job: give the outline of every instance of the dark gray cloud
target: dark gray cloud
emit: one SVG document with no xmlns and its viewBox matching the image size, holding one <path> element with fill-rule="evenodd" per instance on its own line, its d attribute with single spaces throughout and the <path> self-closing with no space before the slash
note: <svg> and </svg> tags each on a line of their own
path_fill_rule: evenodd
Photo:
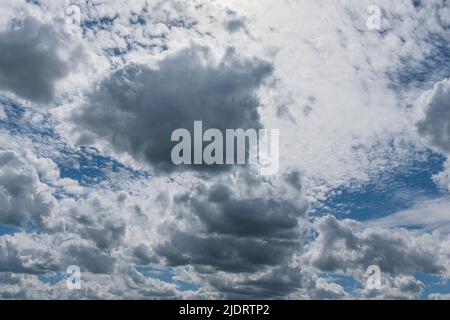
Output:
<svg viewBox="0 0 450 320">
<path fill-rule="evenodd" d="M 303 201 L 295 202 L 280 196 L 267 196 L 263 198 L 255 196 L 246 196 L 240 193 L 250 186 L 244 177 L 233 188 L 228 186 L 225 181 L 218 182 L 209 187 L 201 186 L 189 193 L 175 198 L 176 205 L 192 215 L 195 222 L 184 226 L 184 230 L 170 229 L 170 239 L 160 245 L 157 251 L 170 265 L 193 265 L 201 272 L 208 272 L 212 270 L 236 273 L 260 271 L 269 266 L 273 267 L 285 265 L 295 252 L 300 252 L 307 229 L 305 216 L 307 208 Z M 260 182 L 260 190 L 270 184 Z"/>
<path fill-rule="evenodd" d="M 299 226 L 298 219 L 305 217 L 305 208 L 290 202 L 272 198 L 267 199 L 263 198 L 239 199 L 231 193 L 232 191 L 225 185 L 219 184 L 212 187 L 211 190 L 203 190 L 198 193 L 178 198 L 179 205 L 186 206 L 190 208 L 200 219 L 206 228 L 207 232 L 245 237 L 277 238 L 278 239 L 292 239 L 299 236 Z"/>
<path fill-rule="evenodd" d="M 256 59 L 240 59 L 231 49 L 218 64 L 213 62 L 210 50 L 204 47 L 193 46 L 161 60 L 157 69 L 151 69 L 147 66 L 132 64 L 118 70 L 102 81 L 88 97 L 88 103 L 73 116 L 74 121 L 85 128 L 110 142 L 117 150 L 127 152 L 138 159 L 148 161 L 156 170 L 171 171 L 176 169 L 171 160 L 171 150 L 176 143 L 170 141 L 173 130 L 184 127 L 192 132 L 194 120 L 203 120 L 203 129 L 216 128 L 223 131 L 228 128 L 237 129 L 260 128 L 258 109 L 259 101 L 255 92 L 272 71 L 272 64 Z M 188 166 L 193 170 L 205 169 L 205 166 Z M 224 169 L 225 166 L 216 166 L 216 169 Z"/>
<path fill-rule="evenodd" d="M 159 261 L 158 257 L 155 254 L 149 247 L 142 243 L 132 249 L 132 257 L 134 262 L 138 265 L 147 265 L 151 263 L 158 263 Z"/>
<path fill-rule="evenodd" d="M 269 298 L 275 298 L 282 299 L 288 294 L 298 291 L 299 289 L 312 288 L 314 281 L 310 275 L 297 268 L 291 268 L 287 266 L 280 266 L 272 269 L 268 272 L 259 277 L 251 279 L 251 278 L 241 282 L 239 287 L 229 288 L 221 288 L 221 292 L 228 292 L 228 295 L 233 294 L 237 295 L 236 298 L 241 297 Z"/>
<path fill-rule="evenodd" d="M 426 137 L 431 145 L 438 148 L 444 152 L 449 153 L 450 151 L 450 80 L 445 80 L 436 84 L 433 90 L 432 90 L 425 106 L 425 118 L 418 122 L 417 127 L 420 134 Z"/>
<path fill-rule="evenodd" d="M 105 274 L 109 274 L 114 271 L 115 263 L 115 259 L 106 253 L 103 252 L 96 247 L 79 243 L 68 246 L 64 254 L 65 265 L 78 265 L 83 270 L 88 271 L 94 273 Z"/>
<path fill-rule="evenodd" d="M 371 229 L 357 232 L 358 227 L 356 221 L 339 221 L 334 217 L 328 216 L 318 220 L 315 224 L 319 236 L 311 247 L 306 260 L 318 269 L 325 271 L 347 271 L 364 270 L 371 265 L 378 265 L 383 272 L 394 274 L 410 274 L 416 272 L 421 272 L 431 274 L 438 274 L 444 270 L 443 266 L 439 264 L 438 258 L 433 252 L 433 247 L 419 241 L 411 242 L 412 234 L 405 230 L 391 230 Z"/>
<path fill-rule="evenodd" d="M 0 89 L 10 91 L 15 94 L 30 101 L 43 103 L 48 102 L 53 98 L 55 89 L 55 83 L 69 74 L 70 66 L 74 64 L 77 59 L 72 55 L 68 61 L 60 57 L 59 51 L 67 36 L 62 34 L 61 29 L 48 24 L 43 24 L 34 18 L 29 17 L 22 22 L 19 27 L 12 28 L 0 33 Z"/>
<path fill-rule="evenodd" d="M 286 182 L 287 182 L 293 187 L 299 191 L 303 190 L 302 189 L 301 174 L 298 170 L 293 169 L 295 170 L 291 170 L 285 174 L 285 176 Z"/>
<path fill-rule="evenodd" d="M 161 245 L 157 250 L 160 255 L 167 259 L 168 264 L 173 266 L 192 265 L 199 271 L 208 273 L 214 270 L 220 270 L 234 273 L 245 272 L 254 272 L 265 266 L 273 266 L 286 263 L 287 259 L 294 251 L 293 242 L 285 241 L 262 239 L 243 238 L 221 235 L 208 235 L 200 236 L 184 233 L 180 231 L 172 233 L 169 241 Z"/>
</svg>

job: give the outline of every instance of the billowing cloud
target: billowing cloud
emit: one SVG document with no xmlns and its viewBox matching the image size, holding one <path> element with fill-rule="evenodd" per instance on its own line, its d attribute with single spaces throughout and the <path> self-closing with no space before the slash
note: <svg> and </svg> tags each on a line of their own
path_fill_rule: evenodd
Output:
<svg viewBox="0 0 450 320">
<path fill-rule="evenodd" d="M 7 30 L 0 32 L 0 90 L 8 91 L 13 93 L 22 98 L 39 103 L 47 103 L 52 100 L 55 94 L 55 83 L 69 75 L 71 69 L 79 62 L 82 55 L 79 47 L 77 55 L 72 50 L 68 52 L 64 46 L 68 44 L 69 34 L 64 34 L 62 27 L 55 22 L 55 25 L 43 23 L 33 17 L 28 17 L 21 22 L 18 26 L 12 26 Z"/>
<path fill-rule="evenodd" d="M 450 153 L 450 80 L 444 80 L 435 84 L 432 90 L 426 93 L 424 97 L 424 118 L 417 123 L 418 132 L 425 137 L 431 146 L 437 148 L 443 152 Z"/>
<path fill-rule="evenodd" d="M 158 67 L 153 69 L 143 65 L 131 64 L 115 72 L 101 82 L 88 96 L 88 103 L 75 113 L 73 120 L 78 124 L 110 142 L 116 150 L 126 152 L 138 159 L 146 161 L 159 171 L 172 171 L 176 169 L 171 160 L 171 150 L 176 143 L 171 142 L 171 134 L 175 129 L 184 128 L 192 132 L 194 121 L 199 120 L 203 121 L 203 129 L 216 128 L 224 132 L 226 128 L 236 129 L 261 128 L 257 109 L 260 105 L 255 92 L 272 71 L 272 65 L 258 59 L 242 59 L 230 49 L 219 62 L 215 62 L 210 49 L 196 45 L 169 56 L 159 62 Z M 191 166 L 184 168 L 195 170 L 205 168 L 204 166 Z"/>
<path fill-rule="evenodd" d="M 288 267 L 293 258 L 294 254 L 302 251 L 303 243 L 310 227 L 306 217 L 308 206 L 306 201 L 296 187 L 291 186 L 284 177 L 265 179 L 246 171 L 238 170 L 232 175 L 224 174 L 209 181 L 199 181 L 196 187 L 189 191 L 184 191 L 174 197 L 174 213 L 185 222 L 166 226 L 168 238 L 159 244 L 156 251 L 169 266 L 193 266 L 208 284 L 228 297 L 271 296 L 285 296 L 298 290 L 302 285 L 302 273 L 300 269 L 295 270 Z M 278 283 L 279 273 L 287 271 L 293 276 L 294 284 Z M 224 278 L 210 276 L 218 271 Z"/>
<path fill-rule="evenodd" d="M 40 225 L 44 218 L 50 214 L 54 204 L 54 200 L 47 186 L 40 182 L 37 171 L 32 164 L 22 161 L 19 155 L 11 151 L 6 151 L 0 150 L 0 200 L 1 204 L 0 211 L 0 223 L 13 225 L 18 227 L 25 226 L 29 221 Z"/>
<path fill-rule="evenodd" d="M 53 246 L 52 241 L 52 237 L 48 236 L 32 236 L 25 234 L 18 234 L 11 236 L 4 236 L 0 238 L 0 272 L 13 272 L 34 274 L 38 273 L 42 273 L 60 270 L 60 256 L 57 250 Z"/>
<path fill-rule="evenodd" d="M 419 236 L 412 232 L 402 229 L 363 228 L 361 224 L 351 220 L 338 221 L 335 217 L 327 216 L 315 221 L 315 228 L 319 234 L 317 239 L 311 244 L 308 251 L 303 258 L 308 263 L 321 270 L 331 272 L 347 271 L 351 272 L 360 271 L 364 272 L 370 265 L 378 265 L 383 272 L 394 274 L 408 274 L 416 272 L 421 272 L 431 274 L 439 274 L 446 271 L 446 266 L 435 253 L 441 247 L 436 245 L 431 237 L 427 235 Z"/>
</svg>

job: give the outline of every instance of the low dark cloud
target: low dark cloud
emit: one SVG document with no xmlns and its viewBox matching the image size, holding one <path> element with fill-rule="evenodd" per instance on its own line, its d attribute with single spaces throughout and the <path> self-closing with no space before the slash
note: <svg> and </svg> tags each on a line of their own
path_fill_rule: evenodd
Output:
<svg viewBox="0 0 450 320">
<path fill-rule="evenodd" d="M 17 27 L 9 29 L 0 33 L 0 90 L 10 91 L 20 97 L 34 102 L 43 103 L 51 101 L 54 96 L 55 90 L 55 83 L 69 74 L 70 68 L 77 59 L 72 55 L 67 61 L 60 56 L 59 51 L 67 36 L 62 34 L 62 31 L 49 24 L 44 24 L 33 18 L 27 18 Z"/>
<path fill-rule="evenodd" d="M 263 198 L 239 199 L 228 190 L 226 186 L 220 184 L 215 186 L 205 195 L 199 193 L 178 199 L 180 205 L 187 206 L 199 217 L 208 232 L 213 233 L 231 235 L 243 237 L 253 237 L 287 239 L 292 239 L 298 237 L 299 226 L 298 219 L 305 216 L 305 208 L 299 206 L 291 202 L 272 198 L 267 199 Z"/>
<path fill-rule="evenodd" d="M 77 243 L 67 247 L 64 257 L 67 261 L 65 261 L 65 265 L 75 265 L 80 266 L 81 269 L 87 271 L 94 273 L 105 274 L 111 274 L 114 270 L 116 260 L 108 254 L 103 252 L 96 247 L 82 244 L 81 243 Z"/>
<path fill-rule="evenodd" d="M 243 296 L 251 296 L 259 298 L 277 298 L 282 299 L 288 294 L 298 291 L 301 288 L 310 288 L 313 283 L 313 279 L 307 274 L 298 268 L 291 268 L 287 266 L 281 266 L 272 269 L 268 272 L 257 278 L 244 280 L 241 284 L 241 287 L 239 291 L 235 290 L 235 293 L 246 294 Z M 247 292 L 246 292 L 242 289 L 247 289 Z"/>
<path fill-rule="evenodd" d="M 199 270 L 209 272 L 215 270 L 227 271 L 232 273 L 247 272 L 255 272 L 265 266 L 274 266 L 280 264 L 286 263 L 287 257 L 294 252 L 292 242 L 287 241 L 241 238 L 222 235 L 210 235 L 200 236 L 179 232 L 174 232 L 171 236 L 169 241 L 160 246 L 157 251 L 159 254 L 167 259 L 169 265 L 178 266 L 191 264 Z M 206 268 L 211 266 L 213 269 Z"/>
<path fill-rule="evenodd" d="M 272 64 L 256 59 L 240 59 L 231 49 L 218 64 L 213 61 L 212 54 L 207 47 L 193 46 L 166 58 L 159 62 L 158 68 L 152 69 L 143 65 L 131 64 L 115 72 L 101 82 L 93 92 L 89 94 L 87 104 L 73 116 L 74 121 L 94 134 L 107 140 L 119 151 L 127 152 L 140 160 L 146 161 L 159 171 L 169 172 L 178 168 L 171 162 L 171 151 L 176 142 L 170 142 L 173 129 L 185 128 L 192 132 L 194 120 L 203 120 L 203 129 L 216 128 L 224 132 L 226 128 L 235 129 L 261 128 L 257 109 L 260 104 L 255 92 L 272 72 Z M 189 170 L 204 170 L 206 166 L 189 166 Z M 223 170 L 225 166 L 221 165 L 215 168 Z"/>
<path fill-rule="evenodd" d="M 246 196 L 240 193 L 250 186 L 245 178 L 233 187 L 227 186 L 225 181 L 216 183 L 210 187 L 202 186 L 191 192 L 175 198 L 176 205 L 187 213 L 192 214 L 194 223 L 184 225 L 183 230 L 170 228 L 170 239 L 160 245 L 157 251 L 171 265 L 194 265 L 200 272 L 223 271 L 234 273 L 262 271 L 267 267 L 285 266 L 295 252 L 299 252 L 302 248 L 307 228 L 305 203 L 301 201 L 297 202 L 278 196 L 267 196 L 263 198 L 255 196 Z M 269 184 L 265 182 L 259 182 L 261 190 Z"/>
<path fill-rule="evenodd" d="M 319 236 L 307 255 L 309 263 L 320 270 L 333 272 L 342 270 L 347 271 L 364 270 L 371 265 L 378 265 L 383 272 L 394 274 L 408 274 L 416 272 L 435 274 L 441 273 L 444 269 L 430 246 L 424 241 L 411 241 L 412 234 L 405 230 L 391 230 L 369 229 L 357 232 L 360 227 L 355 221 L 339 221 L 334 217 L 328 216 L 318 220 L 315 224 Z"/>
</svg>

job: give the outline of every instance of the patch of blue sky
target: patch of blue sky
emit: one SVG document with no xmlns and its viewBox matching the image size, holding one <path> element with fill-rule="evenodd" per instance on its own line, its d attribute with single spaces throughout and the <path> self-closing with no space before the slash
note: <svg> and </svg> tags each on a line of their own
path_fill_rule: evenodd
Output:
<svg viewBox="0 0 450 320">
<path fill-rule="evenodd" d="M 3 235 L 13 235 L 17 233 L 23 232 L 30 233 L 37 233 L 41 232 L 41 231 L 37 225 L 30 220 L 28 220 L 23 227 L 19 228 L 11 225 L 1 224 L 0 225 L 0 236 Z"/>
<path fill-rule="evenodd" d="M 413 274 L 416 279 L 424 283 L 425 287 L 422 293 L 420 298 L 425 300 L 429 298 L 429 295 L 434 293 L 441 294 L 450 294 L 450 279 L 444 279 L 440 277 L 435 275 L 431 275 L 420 273 Z"/>
<path fill-rule="evenodd" d="M 391 88 L 400 91 L 416 87 L 430 87 L 436 82 L 444 79 L 450 76 L 450 41 L 440 34 L 431 34 L 429 38 L 426 41 L 432 48 L 428 54 L 420 61 L 404 59 L 401 60 L 401 66 L 393 72 L 387 74 L 391 82 Z"/>
<path fill-rule="evenodd" d="M 135 177 L 144 177 L 148 176 L 148 173 L 133 170 L 125 166 L 114 159 L 102 155 L 95 148 L 82 146 L 76 150 L 65 149 L 62 153 L 61 157 L 55 160 L 59 167 L 61 178 L 70 178 L 77 181 L 83 185 L 90 185 L 97 184 L 107 179 L 107 171 L 116 172 L 127 172 L 131 174 Z"/>
<path fill-rule="evenodd" d="M 424 300 L 428 299 L 430 294 L 434 293 L 443 294 L 450 294 L 450 279 L 444 279 L 440 277 L 435 275 L 431 275 L 420 273 L 414 273 L 413 276 L 418 280 L 424 284 L 424 288 L 419 298 Z M 357 295 L 359 290 L 364 289 L 365 284 L 360 282 L 351 276 L 339 274 L 327 273 L 321 273 L 320 276 L 329 282 L 335 283 L 341 286 L 345 291 L 347 293 L 351 295 Z"/>
<path fill-rule="evenodd" d="M 137 24 L 141 25 L 145 25 L 146 24 L 146 20 L 145 20 L 144 16 L 140 15 L 134 15 L 132 19 L 129 19 L 129 23 L 133 25 L 137 25 Z"/>
<path fill-rule="evenodd" d="M 360 290 L 364 288 L 363 284 L 362 284 L 354 278 L 351 276 L 339 274 L 329 273 L 320 273 L 320 276 L 329 282 L 335 283 L 339 285 L 343 288 L 345 292 L 352 295 L 355 294 L 357 290 Z"/>
<path fill-rule="evenodd" d="M 37 275 L 38 279 L 42 282 L 49 285 L 55 285 L 61 281 L 65 278 L 65 275 L 58 273 L 50 273 L 48 274 L 43 274 Z"/>
<path fill-rule="evenodd" d="M 313 206 L 313 212 L 317 215 L 322 215 L 331 214 L 340 219 L 347 218 L 364 221 L 389 215 L 399 211 L 413 207 L 418 201 L 426 199 L 436 199 L 446 195 L 445 191 L 441 190 L 434 182 L 432 177 L 443 169 L 443 167 L 446 158 L 429 150 L 423 154 L 423 157 L 415 157 L 405 165 L 394 169 L 389 170 L 374 178 L 368 183 L 361 185 L 360 184 L 340 187 L 331 191 L 324 201 L 318 203 Z"/>
<path fill-rule="evenodd" d="M 116 47 L 111 47 L 113 48 L 108 48 L 104 50 L 108 55 L 113 56 L 121 56 L 127 54 L 129 51 L 129 49 L 127 49 Z"/>
<path fill-rule="evenodd" d="M 108 29 L 112 26 L 114 22 L 118 17 L 117 15 L 113 17 L 110 17 L 106 16 L 94 19 L 86 19 L 81 21 L 80 25 L 83 30 L 89 29 L 93 30 L 97 29 L 102 30 Z"/>
<path fill-rule="evenodd" d="M 26 0 L 27 3 L 31 3 L 36 5 L 39 6 L 41 5 L 40 1 L 36 0 Z"/>
<path fill-rule="evenodd" d="M 75 149 L 67 145 L 54 130 L 52 121 L 46 116 L 24 108 L 13 102 L 0 96 L 0 103 L 3 107 L 7 116 L 5 120 L 0 120 L 0 127 L 6 129 L 9 134 L 24 137 L 29 139 L 37 146 L 42 146 L 37 148 L 37 152 L 42 152 L 42 156 L 48 157 L 54 161 L 59 167 L 61 178 L 69 178 L 77 181 L 83 186 L 92 186 L 106 182 L 111 182 L 107 172 L 117 173 L 122 172 L 127 173 L 130 179 L 145 178 L 150 178 L 150 172 L 143 170 L 136 170 L 124 165 L 111 157 L 103 156 L 96 148 L 85 146 L 81 146 Z M 30 119 L 34 115 L 39 117 L 38 123 L 33 123 Z M 31 116 L 27 117 L 26 110 Z M 111 185 L 113 189 L 118 186 Z"/>
<path fill-rule="evenodd" d="M 7 117 L 5 120 L 0 120 L 1 125 L 13 135 L 21 135 L 26 136 L 33 141 L 45 139 L 54 136 L 54 132 L 51 127 L 51 120 L 29 109 L 30 115 L 33 115 L 41 117 L 39 123 L 33 123 L 30 118 L 26 116 L 26 109 L 11 101 L 0 96 L 0 103 L 3 107 Z"/>
<path fill-rule="evenodd" d="M 197 284 L 178 280 L 174 279 L 175 273 L 169 268 L 157 268 L 146 266 L 138 266 L 140 267 L 135 267 L 137 271 L 147 278 L 155 278 L 165 282 L 177 285 L 179 291 L 196 291 L 202 287 Z"/>
<path fill-rule="evenodd" d="M 153 39 L 155 43 L 148 44 L 137 41 L 133 41 L 126 37 L 122 38 L 126 43 L 125 47 L 111 47 L 103 49 L 106 55 L 111 58 L 119 57 L 124 58 L 124 56 L 134 50 L 139 48 L 144 49 L 151 52 L 156 52 L 160 53 L 168 50 L 167 44 L 165 44 L 166 40 L 166 34 L 155 36 L 149 35 L 148 38 Z"/>
<path fill-rule="evenodd" d="M 20 230 L 14 227 L 8 225 L 0 224 L 0 236 L 5 235 L 12 235 L 16 233 L 20 232 Z"/>
</svg>

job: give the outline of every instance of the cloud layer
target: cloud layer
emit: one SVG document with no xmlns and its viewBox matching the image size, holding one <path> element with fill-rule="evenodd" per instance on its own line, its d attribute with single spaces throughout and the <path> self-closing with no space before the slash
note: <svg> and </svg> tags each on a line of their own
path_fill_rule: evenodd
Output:
<svg viewBox="0 0 450 320">
<path fill-rule="evenodd" d="M 450 150 L 449 112 L 450 85 L 447 79 L 448 45 L 449 8 L 445 1 L 382 1 L 382 31 L 366 29 L 368 1 L 319 2 L 258 0 L 236 1 L 135 1 L 126 5 L 117 0 L 106 3 L 73 1 L 80 11 L 79 21 L 68 29 L 67 8 L 60 2 L 46 0 L 0 5 L 0 181 L 0 298 L 100 299 L 235 298 L 326 299 L 370 298 L 379 299 L 414 299 L 422 297 L 428 284 L 418 279 L 417 272 L 446 281 L 450 275 L 450 233 L 445 224 L 449 201 L 405 197 L 409 209 L 385 217 L 381 208 L 375 217 L 347 219 L 338 204 L 330 216 L 316 204 L 325 204 L 351 187 L 365 195 L 350 203 L 363 207 L 368 199 L 364 188 L 369 182 L 382 189 L 381 178 L 400 168 L 415 173 L 410 160 L 431 149 L 447 158 Z M 173 166 L 170 158 L 172 130 L 179 128 L 191 129 L 194 120 L 203 120 L 203 128 L 280 128 L 282 136 L 280 173 L 264 178 L 248 167 Z M 68 290 L 65 282 L 70 264 L 81 268 L 82 290 Z M 370 265 L 378 265 L 382 272 L 382 288 L 370 289 L 365 285 Z M 433 180 L 446 187 L 450 185 L 447 165 Z M 92 58 L 94 67 L 74 76 L 74 69 Z M 429 298 L 449 298 L 434 293 Z"/>
</svg>

